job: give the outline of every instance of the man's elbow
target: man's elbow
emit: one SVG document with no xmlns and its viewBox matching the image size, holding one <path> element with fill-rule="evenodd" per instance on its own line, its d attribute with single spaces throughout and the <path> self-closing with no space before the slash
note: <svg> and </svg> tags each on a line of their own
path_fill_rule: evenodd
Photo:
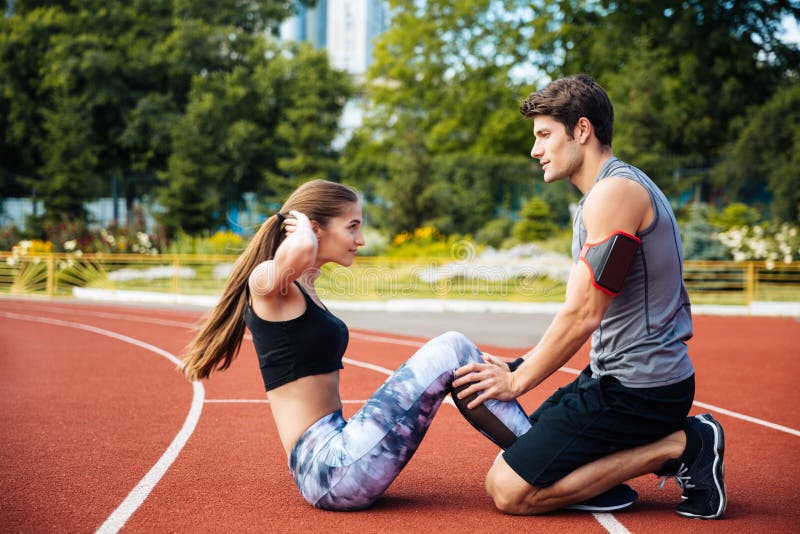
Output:
<svg viewBox="0 0 800 534">
<path fill-rule="evenodd" d="M 569 310 L 567 309 L 563 310 L 565 317 L 573 326 L 578 332 L 581 337 L 587 338 L 600 326 L 605 310 L 590 306 L 583 306 Z"/>
<path fill-rule="evenodd" d="M 583 323 L 584 327 L 587 332 L 591 333 L 600 327 L 603 317 L 605 313 L 605 309 L 591 308 L 593 309 L 586 310 L 583 319 Z"/>
</svg>

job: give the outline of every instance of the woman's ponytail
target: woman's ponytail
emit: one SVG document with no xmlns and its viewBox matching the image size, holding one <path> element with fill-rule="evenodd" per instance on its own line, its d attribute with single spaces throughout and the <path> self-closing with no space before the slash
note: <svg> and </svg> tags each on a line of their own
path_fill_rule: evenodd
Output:
<svg viewBox="0 0 800 534">
<path fill-rule="evenodd" d="M 280 213 L 271 217 L 264 222 L 236 263 L 225 287 L 219 302 L 207 317 L 200 331 L 183 352 L 182 372 L 191 380 L 208 378 L 213 371 L 227 369 L 239 351 L 245 329 L 244 312 L 247 301 L 247 286 L 250 274 L 259 264 L 274 258 L 276 251 L 286 235 L 282 228 L 282 222 L 290 210 L 298 210 L 324 227 L 330 218 L 340 215 L 348 205 L 358 201 L 357 191 L 341 184 L 324 180 L 312 180 L 301 185 L 287 200 Z"/>
<path fill-rule="evenodd" d="M 279 216 L 272 216 L 264 222 L 247 247 L 236 262 L 218 303 L 207 317 L 200 331 L 183 352 L 182 369 L 189 380 L 207 379 L 213 371 L 227 369 L 239 351 L 245 329 L 244 312 L 247 301 L 247 286 L 249 275 L 257 265 L 274 257 L 275 252 L 283 237 Z"/>
</svg>

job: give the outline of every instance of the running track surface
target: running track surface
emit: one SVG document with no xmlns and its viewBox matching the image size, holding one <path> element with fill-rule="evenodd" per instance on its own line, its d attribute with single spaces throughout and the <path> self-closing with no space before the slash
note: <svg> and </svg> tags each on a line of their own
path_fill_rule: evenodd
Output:
<svg viewBox="0 0 800 534">
<path fill-rule="evenodd" d="M 538 517 L 511 517 L 496 512 L 483 489 L 483 477 L 498 450 L 463 421 L 452 405 L 443 404 L 418 452 L 376 506 L 364 512 L 340 513 L 315 510 L 301 498 L 289 475 L 266 399 L 251 342 L 246 339 L 234 366 L 201 385 L 188 383 L 176 370 L 173 359 L 190 338 L 201 314 L 192 312 L 5 299 L 0 301 L 0 471 L 0 528 L 6 532 L 318 532 L 488 532 L 516 531 L 551 532 L 799 532 L 800 419 L 798 386 L 800 325 L 794 318 L 697 317 L 690 347 L 697 374 L 696 414 L 710 410 L 726 429 L 726 463 L 730 505 L 723 521 L 690 520 L 674 514 L 680 491 L 671 480 L 662 491 L 654 474 L 631 481 L 641 498 L 632 509 L 615 514 L 560 512 Z M 353 330 L 341 382 L 345 416 L 350 415 L 425 339 Z M 530 411 L 554 389 L 570 380 L 588 362 L 586 346 L 565 367 L 520 401 Z M 516 356 L 524 349 L 481 345 L 482 350 L 505 356 Z"/>
</svg>

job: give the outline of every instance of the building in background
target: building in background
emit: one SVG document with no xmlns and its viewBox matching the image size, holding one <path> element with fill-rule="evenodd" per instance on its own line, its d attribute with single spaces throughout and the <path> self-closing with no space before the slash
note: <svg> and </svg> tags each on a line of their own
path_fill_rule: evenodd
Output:
<svg viewBox="0 0 800 534">
<path fill-rule="evenodd" d="M 296 15 L 286 20 L 281 26 L 280 37 L 285 40 L 306 41 L 310 43 L 317 49 L 326 49 L 333 67 L 348 72 L 358 80 L 362 79 L 373 60 L 374 39 L 388 28 L 388 8 L 382 0 L 318 0 L 316 6 L 312 8 L 298 6 Z"/>
<path fill-rule="evenodd" d="M 301 5 L 297 6 L 297 14 L 287 20 L 281 25 L 280 38 L 284 40 L 303 41 L 308 42 L 318 49 L 325 49 L 334 68 L 348 72 L 357 84 L 363 81 L 368 68 L 373 63 L 374 40 L 388 28 L 389 19 L 388 8 L 383 0 L 318 0 L 314 8 L 308 8 Z M 340 122 L 341 132 L 333 142 L 335 149 L 341 149 L 353 133 L 363 122 L 363 98 L 357 95 L 345 104 Z"/>
</svg>

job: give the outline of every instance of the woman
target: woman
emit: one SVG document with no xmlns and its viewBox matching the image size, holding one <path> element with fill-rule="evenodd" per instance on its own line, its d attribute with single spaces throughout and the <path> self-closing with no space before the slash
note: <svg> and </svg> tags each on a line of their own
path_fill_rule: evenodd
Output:
<svg viewBox="0 0 800 534">
<path fill-rule="evenodd" d="M 239 349 L 246 324 L 252 333 L 270 405 L 294 480 L 307 502 L 328 510 L 353 510 L 367 507 L 379 498 L 414 454 L 443 398 L 449 393 L 455 369 L 468 363 L 482 361 L 480 351 L 462 335 L 451 332 L 431 340 L 385 381 L 355 416 L 345 422 L 339 391 L 339 372 L 348 340 L 348 328 L 321 303 L 313 286 L 325 262 L 351 266 L 358 248 L 366 244 L 361 230 L 362 210 L 356 191 L 340 184 L 317 180 L 302 185 L 291 195 L 278 214 L 266 220 L 236 264 L 220 300 L 201 331 L 185 350 L 183 371 L 190 380 L 207 378 L 214 370 L 228 368 Z M 516 402 L 493 401 L 472 423 L 478 427 L 485 421 L 494 422 L 514 438 L 531 427 L 524 412 Z M 491 439 L 493 430 L 480 429 Z"/>
</svg>

